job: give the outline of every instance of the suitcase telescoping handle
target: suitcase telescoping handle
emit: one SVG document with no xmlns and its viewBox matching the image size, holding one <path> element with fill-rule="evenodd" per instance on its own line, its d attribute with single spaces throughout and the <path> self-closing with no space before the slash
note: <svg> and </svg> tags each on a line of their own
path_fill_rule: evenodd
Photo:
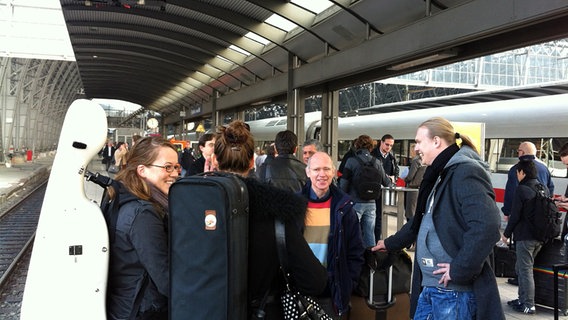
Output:
<svg viewBox="0 0 568 320">
<path fill-rule="evenodd" d="M 393 266 L 391 265 L 388 269 L 387 294 L 386 301 L 374 301 L 374 277 L 375 271 L 372 267 L 370 270 L 369 296 L 367 304 L 370 308 L 377 310 L 383 310 L 387 309 L 391 307 L 396 303 L 396 299 L 393 295 Z"/>
</svg>

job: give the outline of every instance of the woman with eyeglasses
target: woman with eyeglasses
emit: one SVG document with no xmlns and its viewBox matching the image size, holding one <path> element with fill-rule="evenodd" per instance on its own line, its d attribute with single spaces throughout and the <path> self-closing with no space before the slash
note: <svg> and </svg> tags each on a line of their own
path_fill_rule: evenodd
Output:
<svg viewBox="0 0 568 320">
<path fill-rule="evenodd" d="M 131 150 L 126 167 L 117 174 L 115 178 L 120 184 L 119 190 L 110 190 L 111 196 L 119 205 L 114 233 L 110 235 L 110 256 L 107 303 L 107 319 L 168 319 L 167 311 L 169 288 L 168 239 L 167 232 L 168 194 L 170 186 L 178 179 L 180 168 L 176 148 L 168 141 L 160 137 L 148 137 L 138 141 Z"/>
</svg>

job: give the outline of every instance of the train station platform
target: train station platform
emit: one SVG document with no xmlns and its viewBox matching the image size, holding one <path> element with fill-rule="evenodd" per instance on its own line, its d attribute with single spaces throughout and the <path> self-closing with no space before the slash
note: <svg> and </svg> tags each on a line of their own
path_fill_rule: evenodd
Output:
<svg viewBox="0 0 568 320">
<path fill-rule="evenodd" d="M 4 164 L 0 164 L 0 207 L 13 197 L 17 195 L 18 192 L 39 182 L 48 179 L 54 158 L 54 154 L 50 153 L 41 153 L 37 158 L 32 161 L 26 161 L 21 158 L 16 158 L 8 165 Z"/>
<path fill-rule="evenodd" d="M 37 158 L 32 161 L 25 161 L 21 160 L 13 162 L 9 167 L 4 164 L 0 164 L 0 208 L 11 202 L 17 201 L 18 193 L 42 181 L 46 181 L 49 177 L 55 154 L 45 154 L 40 154 Z M 102 188 L 91 182 L 85 181 L 85 192 L 88 198 L 98 202 L 102 196 Z M 88 166 L 87 169 L 94 173 L 99 172 L 105 175 L 113 175 L 106 173 L 104 166 L 99 158 L 95 157 Z"/>
<path fill-rule="evenodd" d="M 17 194 L 17 191 L 29 185 L 34 181 L 47 179 L 54 159 L 53 156 L 46 155 L 38 158 L 31 162 L 15 164 L 10 168 L 0 164 L 0 201 L 5 201 L 11 195 Z M 507 283 L 507 278 L 497 278 L 498 285 L 502 304 L 507 319 L 519 320 L 532 319 L 553 319 L 553 310 L 549 308 L 537 305 L 537 315 L 527 315 L 515 312 L 506 303 L 509 301 L 517 298 L 517 289 L 518 287 Z M 94 183 L 85 181 L 85 192 L 88 199 L 99 202 L 102 196 L 103 189 Z M 91 162 L 87 169 L 94 173 L 98 172 L 102 174 L 107 174 L 100 158 L 96 157 Z M 396 230 L 397 220 L 395 216 L 389 216 L 388 221 L 389 229 L 388 233 L 393 234 Z M 562 319 L 568 319 L 568 317 L 560 315 Z M 409 252 L 413 259 L 414 252 Z M 2 202 L 0 202 L 0 210 L 2 206 Z"/>
</svg>

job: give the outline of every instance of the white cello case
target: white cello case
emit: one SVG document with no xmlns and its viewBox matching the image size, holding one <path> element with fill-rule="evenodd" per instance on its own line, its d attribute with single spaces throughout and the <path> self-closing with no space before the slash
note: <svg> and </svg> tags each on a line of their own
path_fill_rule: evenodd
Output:
<svg viewBox="0 0 568 320">
<path fill-rule="evenodd" d="M 87 165 L 103 146 L 107 136 L 107 117 L 101 106 L 89 100 L 75 100 L 69 108 L 65 117 L 58 145 L 46 191 L 39 220 L 24 292 L 21 313 L 21 320 L 48 319 L 106 319 L 105 304 L 109 256 L 107 227 L 99 206 L 87 198 L 84 191 L 84 175 Z"/>
</svg>

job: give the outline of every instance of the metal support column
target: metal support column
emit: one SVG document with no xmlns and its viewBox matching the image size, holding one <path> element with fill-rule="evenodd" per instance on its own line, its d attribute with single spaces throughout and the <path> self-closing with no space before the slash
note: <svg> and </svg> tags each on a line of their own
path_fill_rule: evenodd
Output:
<svg viewBox="0 0 568 320">
<path fill-rule="evenodd" d="M 294 77 L 296 68 L 300 66 L 300 61 L 296 55 L 289 54 L 288 82 L 287 99 L 287 129 L 292 131 L 298 136 L 298 143 L 299 147 L 306 139 L 305 130 L 305 99 L 303 90 L 294 87 Z M 296 151 L 296 157 L 301 160 L 302 157 L 301 152 Z"/>
<path fill-rule="evenodd" d="M 322 94 L 321 135 L 320 140 L 324 146 L 325 149 L 334 161 L 338 161 L 338 125 L 339 103 L 339 91 L 327 91 Z"/>
<path fill-rule="evenodd" d="M 5 129 L 5 120 L 6 110 L 7 80 L 8 82 L 7 73 L 8 67 L 10 62 L 10 58 L 4 57 L 0 57 L 0 163 L 4 163 L 6 161 L 5 157 L 6 151 L 7 146 L 6 145 L 4 127 Z"/>
<path fill-rule="evenodd" d="M 216 128 L 217 126 L 223 122 L 221 117 L 222 115 L 221 113 L 217 111 L 217 100 L 219 96 L 219 91 L 215 90 L 212 95 L 212 101 L 211 99 L 212 107 L 211 119 L 212 121 L 212 128 Z"/>
</svg>

